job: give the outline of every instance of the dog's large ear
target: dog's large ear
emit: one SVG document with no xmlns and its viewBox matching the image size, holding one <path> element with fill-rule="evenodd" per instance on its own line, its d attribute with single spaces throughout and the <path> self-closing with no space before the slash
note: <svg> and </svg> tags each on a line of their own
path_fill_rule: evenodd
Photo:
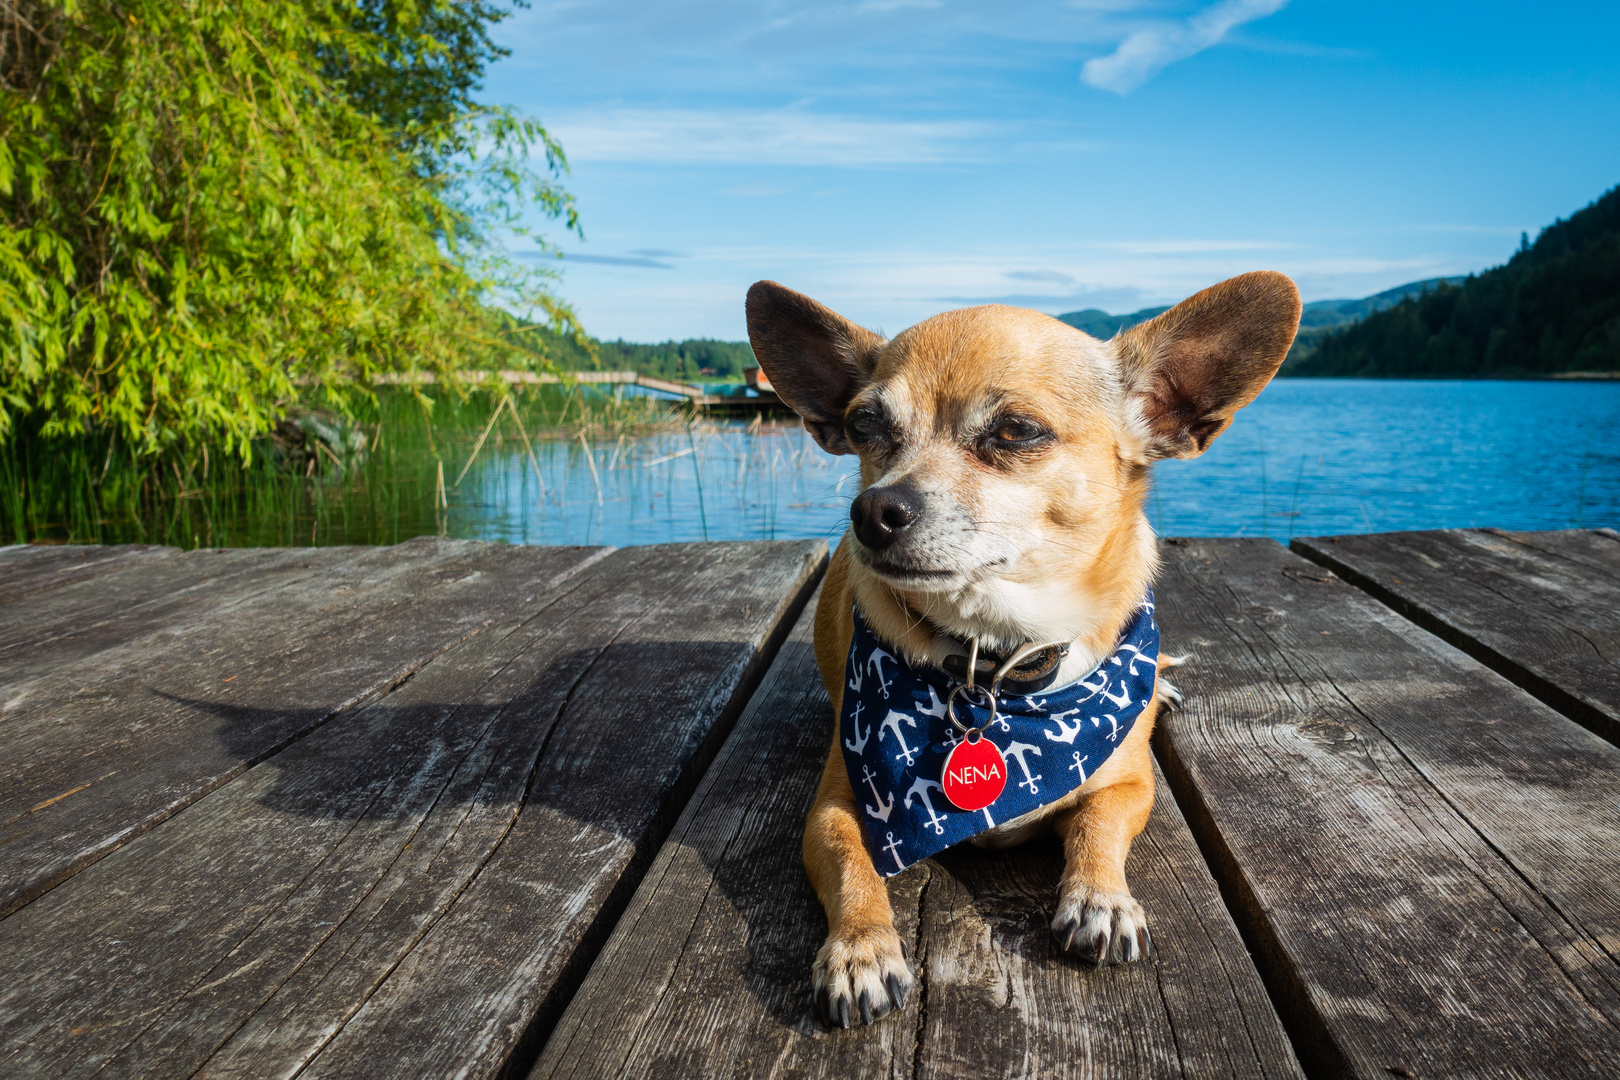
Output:
<svg viewBox="0 0 1620 1080">
<path fill-rule="evenodd" d="M 1125 385 L 1144 429 L 1147 457 L 1197 457 L 1230 424 L 1237 410 L 1251 402 L 1270 380 L 1286 356 L 1299 325 L 1302 299 L 1291 279 L 1277 272 L 1252 272 L 1228 279 L 1191 297 L 1158 316 L 1119 335 L 1115 340 Z"/>
<path fill-rule="evenodd" d="M 871 375 L 877 353 L 886 340 L 858 326 L 806 296 L 768 280 L 755 283 L 748 291 L 746 305 L 747 324 L 753 353 L 779 397 L 802 417 L 806 428 L 823 448 L 836 455 L 853 452 L 843 434 L 844 413 L 851 399 Z"/>
</svg>

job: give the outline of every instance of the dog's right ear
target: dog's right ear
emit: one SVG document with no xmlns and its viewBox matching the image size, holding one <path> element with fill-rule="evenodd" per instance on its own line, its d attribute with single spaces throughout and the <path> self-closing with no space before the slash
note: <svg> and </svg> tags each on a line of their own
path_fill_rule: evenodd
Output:
<svg viewBox="0 0 1620 1080">
<path fill-rule="evenodd" d="M 869 380 L 884 338 L 860 327 L 808 297 L 769 280 L 756 282 L 747 293 L 746 312 L 750 343 L 757 360 L 779 397 L 802 417 L 805 427 L 823 448 L 834 454 L 853 453 L 843 434 L 844 413 L 853 395 Z"/>
</svg>

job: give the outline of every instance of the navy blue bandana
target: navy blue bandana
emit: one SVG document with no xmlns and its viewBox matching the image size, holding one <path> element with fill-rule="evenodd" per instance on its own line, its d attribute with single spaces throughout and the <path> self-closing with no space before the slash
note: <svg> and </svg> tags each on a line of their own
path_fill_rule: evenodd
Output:
<svg viewBox="0 0 1620 1080">
<path fill-rule="evenodd" d="M 1124 740 L 1153 693 L 1160 644 L 1151 588 L 1124 628 L 1115 649 L 1085 678 L 1029 696 L 1003 693 L 998 702 L 998 717 L 983 733 L 1004 755 L 1009 774 L 1006 788 L 988 808 L 969 812 L 952 806 L 940 787 L 946 755 L 961 741 L 961 734 L 947 717 L 945 703 L 958 680 L 929 665 L 915 666 L 885 649 L 856 609 L 838 734 L 869 852 L 879 873 L 885 878 L 966 839 L 1058 800 L 1085 782 Z M 956 711 L 963 722 L 977 727 L 988 719 L 989 710 L 959 697 Z"/>
</svg>

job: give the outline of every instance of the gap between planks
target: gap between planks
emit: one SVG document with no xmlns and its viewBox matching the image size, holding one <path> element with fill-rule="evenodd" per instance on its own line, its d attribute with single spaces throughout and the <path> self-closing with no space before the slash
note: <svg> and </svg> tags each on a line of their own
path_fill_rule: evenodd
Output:
<svg viewBox="0 0 1620 1080">
<path fill-rule="evenodd" d="M 1577 723 L 1615 744 L 1620 746 L 1620 722 L 1615 717 L 1531 666 L 1533 658 L 1523 662 L 1454 622 L 1431 600 L 1428 606 L 1416 589 L 1408 590 L 1412 596 L 1391 586 L 1402 584 L 1398 578 L 1386 583 L 1356 565 L 1354 557 L 1337 552 L 1338 537 L 1295 538 L 1289 546 L 1291 551 L 1327 569 L 1424 630 L 1455 647 Z M 1536 534 L 1517 534 L 1491 529 L 1482 531 L 1527 548 L 1546 558 L 1560 558 L 1564 553 L 1548 551 L 1529 542 Z M 1348 538 L 1368 542 L 1398 537 L 1404 534 L 1377 534 Z M 1608 540 L 1620 539 L 1614 530 L 1598 529 L 1591 532 Z"/>
</svg>

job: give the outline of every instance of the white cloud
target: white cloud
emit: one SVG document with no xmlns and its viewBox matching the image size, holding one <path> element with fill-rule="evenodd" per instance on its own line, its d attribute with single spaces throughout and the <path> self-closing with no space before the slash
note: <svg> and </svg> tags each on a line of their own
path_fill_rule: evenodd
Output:
<svg viewBox="0 0 1620 1080">
<path fill-rule="evenodd" d="M 621 108 L 562 116 L 550 125 L 573 161 L 632 161 L 645 163 L 803 165 L 855 167 L 964 160 L 967 143 L 989 131 L 987 125 L 968 122 L 890 121 L 789 110 L 702 110 Z"/>
<path fill-rule="evenodd" d="M 1082 67 L 1081 80 L 1089 85 L 1123 95 L 1143 85 L 1168 65 L 1216 45 L 1235 27 L 1270 15 L 1284 7 L 1288 0 L 1222 0 L 1183 20 L 1168 20 L 1154 23 L 1130 33 L 1111 54 L 1089 61 Z"/>
</svg>

